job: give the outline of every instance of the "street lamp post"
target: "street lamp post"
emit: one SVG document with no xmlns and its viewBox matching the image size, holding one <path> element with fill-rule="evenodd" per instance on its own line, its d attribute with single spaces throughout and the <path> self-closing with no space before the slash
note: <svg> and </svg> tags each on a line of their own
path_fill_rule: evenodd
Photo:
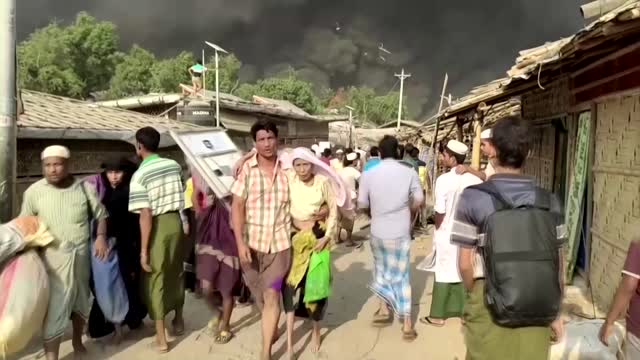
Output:
<svg viewBox="0 0 640 360">
<path fill-rule="evenodd" d="M 16 162 L 16 128 L 17 112 L 16 65 L 16 0 L 1 0 L 0 5 L 0 125 L 0 223 L 8 222 L 13 216 L 15 196 Z"/>
<path fill-rule="evenodd" d="M 226 54 L 228 54 L 228 52 L 222 48 L 217 45 L 207 41 L 205 41 L 206 44 L 214 49 L 215 53 L 215 82 L 216 104 L 216 127 L 220 127 L 219 108 L 219 52 Z"/>
</svg>

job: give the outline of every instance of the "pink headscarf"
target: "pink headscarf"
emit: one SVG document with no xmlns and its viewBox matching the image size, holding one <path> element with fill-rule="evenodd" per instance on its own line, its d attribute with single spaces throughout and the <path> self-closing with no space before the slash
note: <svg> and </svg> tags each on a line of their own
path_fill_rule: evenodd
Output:
<svg viewBox="0 0 640 360">
<path fill-rule="evenodd" d="M 329 180 L 332 186 L 334 194 L 336 197 L 336 203 L 341 210 L 342 211 L 353 211 L 353 203 L 347 200 L 351 198 L 347 196 L 349 192 L 341 177 L 329 166 L 320 159 L 309 149 L 303 147 L 299 147 L 294 149 L 291 155 L 284 151 L 280 155 L 280 161 L 283 161 L 283 166 L 287 160 L 292 164 L 294 160 L 299 159 L 306 161 L 314 165 L 314 173 L 323 175 Z M 283 159 L 283 154 L 286 157 Z"/>
</svg>

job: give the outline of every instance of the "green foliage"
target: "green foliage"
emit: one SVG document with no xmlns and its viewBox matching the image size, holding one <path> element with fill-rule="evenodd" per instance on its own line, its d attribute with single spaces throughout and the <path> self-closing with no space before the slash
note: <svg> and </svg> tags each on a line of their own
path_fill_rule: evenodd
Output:
<svg viewBox="0 0 640 360">
<path fill-rule="evenodd" d="M 18 46 L 18 73 L 20 86 L 34 90 L 72 97 L 81 98 L 87 97 L 91 91 L 106 90 L 117 60 L 118 38 L 114 24 L 107 22 L 100 22 L 85 13 L 79 13 L 73 24 L 63 28 L 54 22 L 44 28 L 37 30 L 25 41 Z"/>
<path fill-rule="evenodd" d="M 356 109 L 354 115 L 358 120 L 372 122 L 380 125 L 397 118 L 399 97 L 399 92 L 391 92 L 386 95 L 377 95 L 373 89 L 365 87 L 351 87 L 348 92 L 348 104 Z M 406 104 L 403 107 L 403 114 L 407 114 Z"/>
<path fill-rule="evenodd" d="M 111 98 L 116 98 L 149 93 L 153 82 L 152 69 L 155 62 L 155 56 L 148 51 L 136 45 L 134 45 L 129 52 L 116 67 L 114 76 L 111 81 L 111 85 L 108 96 Z"/>
<path fill-rule="evenodd" d="M 189 52 L 185 52 L 183 51 L 174 58 L 165 59 L 157 62 L 153 65 L 151 71 L 152 75 L 151 82 L 151 90 L 155 92 L 174 92 L 178 91 L 179 84 L 191 84 L 190 77 L 188 70 L 195 62 L 194 56 Z"/>
<path fill-rule="evenodd" d="M 225 93 L 233 93 L 238 88 L 239 82 L 239 72 L 242 64 L 238 58 L 233 54 L 227 54 L 229 55 L 219 56 L 219 91 Z M 207 70 L 206 75 L 206 89 L 215 91 L 215 57 L 211 56 L 206 65 Z"/>
<path fill-rule="evenodd" d="M 322 108 L 320 99 L 314 94 L 312 84 L 299 79 L 294 72 L 290 72 L 287 77 L 274 77 L 260 80 L 255 84 L 243 84 L 235 94 L 250 101 L 253 95 L 256 95 L 276 99 L 286 100 L 290 102 L 311 114 L 319 112 Z"/>
</svg>

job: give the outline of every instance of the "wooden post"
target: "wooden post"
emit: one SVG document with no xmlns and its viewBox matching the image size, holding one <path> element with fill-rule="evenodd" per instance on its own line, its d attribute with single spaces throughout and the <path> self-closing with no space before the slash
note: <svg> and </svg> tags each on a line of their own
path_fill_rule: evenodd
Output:
<svg viewBox="0 0 640 360">
<path fill-rule="evenodd" d="M 463 126 L 460 121 L 456 121 L 457 139 L 458 141 L 463 142 L 464 137 L 463 134 Z"/>
<path fill-rule="evenodd" d="M 629 0 L 598 0 L 583 5 L 579 8 L 582 15 L 585 20 L 595 17 L 599 17 L 623 5 L 623 4 Z"/>
<path fill-rule="evenodd" d="M 481 153 L 480 149 L 481 145 L 481 141 L 482 123 L 480 119 L 474 119 L 474 134 L 472 150 L 472 160 L 471 167 L 477 170 L 480 170 Z M 474 118 L 476 117 L 474 114 Z"/>
</svg>

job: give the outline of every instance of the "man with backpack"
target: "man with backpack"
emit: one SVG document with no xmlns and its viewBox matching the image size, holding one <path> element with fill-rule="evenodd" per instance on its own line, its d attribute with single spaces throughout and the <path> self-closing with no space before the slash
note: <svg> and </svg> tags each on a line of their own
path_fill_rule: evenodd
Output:
<svg viewBox="0 0 640 360">
<path fill-rule="evenodd" d="M 531 360 L 547 359 L 552 337 L 559 339 L 562 335 L 562 321 L 558 318 L 562 301 L 563 283 L 561 247 L 565 235 L 559 203 L 550 193 L 536 186 L 534 180 L 521 173 L 531 145 L 527 123 L 516 117 L 501 119 L 494 127 L 492 133 L 493 154 L 489 155 L 496 172 L 487 182 L 466 188 L 461 196 L 452 226 L 452 243 L 459 245 L 458 266 L 465 287 L 468 292 L 464 312 L 464 331 L 468 360 L 508 359 Z"/>
</svg>

